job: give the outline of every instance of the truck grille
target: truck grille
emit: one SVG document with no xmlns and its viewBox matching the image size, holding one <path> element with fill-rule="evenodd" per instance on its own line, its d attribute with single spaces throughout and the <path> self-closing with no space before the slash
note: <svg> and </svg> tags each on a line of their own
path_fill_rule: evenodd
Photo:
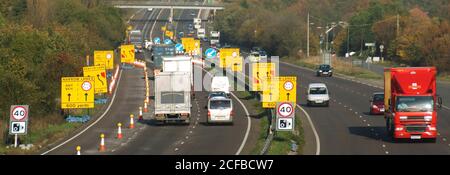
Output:
<svg viewBox="0 0 450 175">
<path fill-rule="evenodd" d="M 424 116 L 409 116 L 408 115 L 407 120 L 419 121 L 423 121 L 424 120 Z"/>
<path fill-rule="evenodd" d="M 423 125 L 419 126 L 406 126 L 406 131 L 409 132 L 425 132 L 426 130 L 426 126 L 422 126 Z"/>
</svg>

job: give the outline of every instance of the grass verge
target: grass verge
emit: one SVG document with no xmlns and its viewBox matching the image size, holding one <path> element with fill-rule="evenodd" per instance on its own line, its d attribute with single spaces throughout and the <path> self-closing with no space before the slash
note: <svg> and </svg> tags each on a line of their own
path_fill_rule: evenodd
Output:
<svg viewBox="0 0 450 175">
<path fill-rule="evenodd" d="M 343 61 L 339 59 L 333 58 L 332 61 L 333 70 L 335 73 L 339 73 L 345 75 L 363 79 L 382 80 L 383 76 L 377 74 L 373 72 L 360 67 L 356 67 L 352 66 L 350 62 Z M 291 57 L 287 57 L 282 59 L 282 61 L 288 62 L 299 66 L 306 67 L 312 69 L 316 69 L 318 65 L 322 64 L 320 57 L 313 57 L 301 59 Z"/>
<path fill-rule="evenodd" d="M 40 150 L 44 146 L 55 142 L 68 136 L 82 126 L 84 125 L 80 123 L 70 123 L 66 122 L 65 117 L 57 113 L 55 113 L 45 117 L 35 118 L 30 118 L 28 129 L 28 135 L 18 136 L 19 144 L 33 144 L 33 147 L 31 149 L 27 150 L 16 148 L 11 147 L 11 143 L 13 143 L 14 136 L 8 134 L 8 129 L 6 125 L 0 125 L 0 131 L 4 131 L 1 139 L 2 143 L 0 146 L 0 155 L 6 154 L 7 155 L 15 155 L 34 154 Z M 89 114 L 92 120 L 92 116 L 96 116 L 100 113 L 104 111 L 105 104 L 96 104 L 94 109 L 90 109 Z M 70 112 L 71 115 L 83 115 L 87 114 L 87 110 L 83 109 L 75 109 Z M 10 142 L 6 145 L 6 139 Z M 7 121 L 2 121 L 2 123 L 7 123 Z"/>
</svg>

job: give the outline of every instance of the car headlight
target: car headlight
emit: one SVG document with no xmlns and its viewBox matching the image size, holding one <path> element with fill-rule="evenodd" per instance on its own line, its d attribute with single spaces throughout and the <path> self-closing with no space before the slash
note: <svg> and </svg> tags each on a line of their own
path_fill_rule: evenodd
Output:
<svg viewBox="0 0 450 175">
<path fill-rule="evenodd" d="M 424 116 L 424 120 L 427 121 L 431 121 L 432 120 L 432 116 Z"/>
<path fill-rule="evenodd" d="M 322 70 L 319 70 L 319 72 L 322 72 Z"/>
<path fill-rule="evenodd" d="M 378 108 L 378 106 L 374 105 L 373 104 L 372 108 Z"/>
<path fill-rule="evenodd" d="M 400 116 L 399 119 L 401 120 L 405 120 L 409 117 L 405 116 Z"/>
<path fill-rule="evenodd" d="M 330 72 L 332 72 L 332 70 L 327 71 Z"/>
</svg>

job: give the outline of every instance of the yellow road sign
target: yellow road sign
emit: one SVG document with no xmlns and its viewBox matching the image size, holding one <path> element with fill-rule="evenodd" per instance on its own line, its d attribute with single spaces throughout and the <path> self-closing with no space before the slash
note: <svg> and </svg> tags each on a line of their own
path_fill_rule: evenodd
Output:
<svg viewBox="0 0 450 175">
<path fill-rule="evenodd" d="M 94 86 L 95 82 L 94 77 L 61 77 L 61 109 L 84 108 L 94 108 Z"/>
<path fill-rule="evenodd" d="M 94 77 L 95 82 L 94 91 L 96 94 L 101 93 L 106 93 L 107 91 L 107 86 L 106 71 L 104 66 L 90 66 L 86 67 L 83 67 L 83 72 L 85 77 Z"/>
<path fill-rule="evenodd" d="M 277 77 L 271 77 L 270 79 L 266 78 L 265 79 L 261 85 L 262 95 L 262 107 L 265 108 L 275 108 L 276 104 L 279 100 L 279 78 Z"/>
<path fill-rule="evenodd" d="M 251 79 L 252 77 L 251 84 L 251 91 L 262 91 L 262 83 L 266 83 L 264 82 L 271 79 L 269 78 L 276 76 L 275 73 L 275 63 L 253 63 L 252 66 L 252 74 Z"/>
<path fill-rule="evenodd" d="M 121 62 L 124 63 L 134 63 L 135 59 L 135 50 L 134 45 L 121 45 Z"/>
<path fill-rule="evenodd" d="M 231 71 L 236 72 L 242 72 L 243 60 L 243 58 L 241 57 L 234 57 L 234 58 L 229 56 L 229 57 L 226 58 L 227 62 L 227 64 L 231 64 L 226 66 L 229 67 L 231 68 Z"/>
<path fill-rule="evenodd" d="M 173 32 L 168 30 L 165 30 L 165 35 L 168 37 L 172 38 L 173 36 Z"/>
<path fill-rule="evenodd" d="M 166 26 L 163 26 L 162 25 L 161 30 L 165 32 L 166 30 Z"/>
<path fill-rule="evenodd" d="M 297 77 L 295 76 L 283 76 L 279 77 L 279 102 L 291 102 L 296 103 L 297 95 L 296 96 L 297 88 L 296 90 L 297 84 Z"/>
<path fill-rule="evenodd" d="M 181 41 L 182 39 L 182 43 L 183 47 L 188 54 L 189 52 L 194 50 L 194 38 L 182 38 Z"/>
<path fill-rule="evenodd" d="M 232 65 L 226 62 L 228 62 L 227 58 L 233 58 L 240 57 L 240 49 L 238 48 L 223 48 L 219 50 L 219 57 L 220 61 L 219 63 L 219 67 L 223 68 L 225 67 L 229 67 Z"/>
<path fill-rule="evenodd" d="M 114 51 L 110 50 L 111 51 L 94 51 L 94 65 L 99 66 L 105 66 L 106 69 L 114 69 Z"/>
</svg>

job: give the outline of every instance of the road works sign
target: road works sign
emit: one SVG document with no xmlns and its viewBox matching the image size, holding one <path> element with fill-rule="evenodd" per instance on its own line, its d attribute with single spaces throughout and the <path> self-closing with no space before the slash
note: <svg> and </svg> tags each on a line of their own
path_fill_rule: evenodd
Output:
<svg viewBox="0 0 450 175">
<path fill-rule="evenodd" d="M 277 116 L 276 115 L 276 120 L 277 128 L 276 126 L 277 131 L 290 131 L 294 130 L 295 118 L 295 103 L 287 102 L 278 102 L 276 106 Z"/>
<path fill-rule="evenodd" d="M 261 88 L 262 83 L 266 83 L 264 82 L 271 79 L 271 78 L 276 76 L 275 73 L 275 63 L 252 63 L 251 70 L 252 68 L 251 83 L 251 91 L 262 91 L 262 86 Z"/>
<path fill-rule="evenodd" d="M 29 106 L 27 105 L 11 105 L 10 112 L 10 123 L 9 134 L 13 135 L 17 134 L 19 135 L 23 135 L 27 134 L 27 126 L 28 122 Z"/>
<path fill-rule="evenodd" d="M 110 50 L 111 51 L 94 51 L 94 65 L 97 66 L 105 66 L 106 69 L 114 69 L 114 51 Z"/>
<path fill-rule="evenodd" d="M 95 77 L 61 77 L 61 109 L 82 108 L 94 108 L 94 89 Z"/>
<path fill-rule="evenodd" d="M 83 67 L 83 72 L 85 77 L 94 77 L 95 80 L 94 89 L 95 94 L 104 93 L 108 92 L 107 91 L 107 84 L 106 71 L 104 67 L 102 66 L 89 66 L 87 67 Z"/>
<path fill-rule="evenodd" d="M 281 76 L 278 78 L 279 82 L 279 97 L 278 101 L 292 102 L 295 104 L 296 104 L 296 100 L 297 96 L 296 97 L 297 88 L 296 90 L 297 84 L 297 77 L 295 76 Z"/>
<path fill-rule="evenodd" d="M 121 62 L 124 63 L 130 63 L 130 64 L 134 63 L 135 59 L 135 50 L 134 45 L 122 45 L 121 48 Z"/>
<path fill-rule="evenodd" d="M 243 58 L 239 56 L 240 57 L 227 57 L 227 63 L 230 65 L 226 66 L 231 68 L 231 71 L 236 72 L 242 72 L 243 62 Z"/>
<path fill-rule="evenodd" d="M 173 38 L 174 34 L 172 31 L 166 30 L 165 32 L 165 36 L 172 38 Z"/>
<path fill-rule="evenodd" d="M 269 79 L 265 79 L 263 84 L 261 84 L 262 98 L 262 107 L 265 108 L 275 108 L 279 98 L 279 88 L 278 77 L 272 77 Z"/>
<path fill-rule="evenodd" d="M 219 50 L 219 57 L 220 61 L 219 63 L 219 67 L 224 68 L 228 66 L 231 66 L 231 64 L 228 64 L 227 61 L 228 58 L 233 58 L 233 59 L 240 56 L 240 49 L 238 48 L 223 48 Z"/>
</svg>

